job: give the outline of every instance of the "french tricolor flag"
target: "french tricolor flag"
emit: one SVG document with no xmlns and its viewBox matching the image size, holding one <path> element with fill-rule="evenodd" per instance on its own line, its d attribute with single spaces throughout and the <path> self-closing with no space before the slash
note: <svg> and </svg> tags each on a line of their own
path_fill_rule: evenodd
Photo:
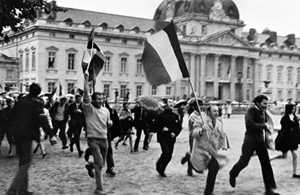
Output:
<svg viewBox="0 0 300 195">
<path fill-rule="evenodd" d="M 151 85 L 157 85 L 166 84 L 174 81 L 179 79 L 186 78 L 190 77 L 180 47 L 179 41 L 176 32 L 174 23 L 172 22 L 160 31 L 148 37 L 144 49 L 142 58 L 145 72 L 147 79 Z"/>
</svg>

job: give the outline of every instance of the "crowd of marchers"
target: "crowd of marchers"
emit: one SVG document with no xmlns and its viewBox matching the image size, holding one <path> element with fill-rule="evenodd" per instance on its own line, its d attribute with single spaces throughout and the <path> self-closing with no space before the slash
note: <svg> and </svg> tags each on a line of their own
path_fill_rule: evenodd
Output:
<svg viewBox="0 0 300 195">
<path fill-rule="evenodd" d="M 161 148 L 161 154 L 156 163 L 156 170 L 159 176 L 167 178 L 166 169 L 172 158 L 176 137 L 181 133 L 183 120 L 182 111 L 175 113 L 168 99 L 162 99 L 162 110 L 149 110 L 138 102 L 130 108 L 128 102 L 122 103 L 122 108 L 118 111 L 108 103 L 106 93 L 96 92 L 89 94 L 88 76 L 85 77 L 83 94 L 75 94 L 74 100 L 61 96 L 57 101 L 53 101 L 53 97 L 49 96 L 46 101 L 40 97 L 42 88 L 34 82 L 29 88 L 29 93 L 25 95 L 20 95 L 16 98 L 8 97 L 1 102 L 0 119 L 0 149 L 5 135 L 9 144 L 8 156 L 19 156 L 19 168 L 6 193 L 7 195 L 24 194 L 34 194 L 28 190 L 28 182 L 29 178 L 28 171 L 34 154 L 40 150 L 43 157 L 47 157 L 47 150 L 43 142 L 48 141 L 52 144 L 56 144 L 60 141 L 62 150 L 69 150 L 72 154 L 76 146 L 79 158 L 84 157 L 86 161 L 85 167 L 89 176 L 95 178 L 96 184 L 95 194 L 106 194 L 103 184 L 103 170 L 106 165 L 106 174 L 116 176 L 113 154 L 113 150 L 118 149 L 119 144 L 126 145 L 129 139 L 130 153 L 138 153 L 142 132 L 145 134 L 141 149 L 148 150 L 153 134 L 157 133 L 157 140 Z M 207 169 L 207 177 L 204 194 L 209 195 L 213 194 L 216 179 L 218 171 L 230 162 L 227 157 L 218 153 L 221 149 L 226 150 L 230 147 L 229 139 L 223 127 L 223 119 L 218 106 L 213 104 L 203 107 L 203 101 L 193 98 L 187 101 L 183 113 L 188 113 L 189 147 L 188 151 L 181 159 L 182 164 L 187 163 L 187 172 L 189 177 L 195 173 L 203 173 Z M 236 187 L 236 180 L 239 174 L 248 164 L 253 154 L 257 155 L 260 161 L 263 175 L 263 181 L 265 185 L 266 195 L 276 195 L 280 193 L 275 192 L 276 184 L 270 160 L 268 153 L 268 134 L 272 133 L 272 118 L 266 113 L 268 97 L 259 94 L 254 100 L 254 104 L 248 108 L 245 114 L 245 122 L 246 130 L 242 148 L 242 153 L 238 161 L 229 172 L 229 183 L 232 187 Z M 300 178 L 297 172 L 297 156 L 296 151 L 300 142 L 300 134 L 298 118 L 295 114 L 295 105 L 289 103 L 281 120 L 281 128 L 275 141 L 276 150 L 282 151 L 282 155 L 276 158 L 285 158 L 289 150 L 293 153 L 293 178 Z M 88 147 L 84 152 L 79 144 L 83 133 L 86 139 Z M 137 137 L 133 143 L 133 135 Z"/>
</svg>

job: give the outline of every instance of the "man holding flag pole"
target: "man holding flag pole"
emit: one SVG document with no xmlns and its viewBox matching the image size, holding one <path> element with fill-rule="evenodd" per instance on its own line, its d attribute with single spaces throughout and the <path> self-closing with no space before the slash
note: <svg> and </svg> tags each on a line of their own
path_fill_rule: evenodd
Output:
<svg viewBox="0 0 300 195">
<path fill-rule="evenodd" d="M 84 84 L 83 107 L 83 111 L 85 115 L 87 136 L 87 142 L 94 159 L 95 176 L 96 182 L 96 187 L 95 194 L 99 195 L 106 194 L 103 188 L 103 183 L 102 170 L 105 163 L 108 146 L 107 138 L 108 128 L 112 127 L 112 122 L 110 118 L 110 114 L 108 109 L 102 106 L 105 94 L 99 92 L 95 92 L 95 86 L 91 99 L 89 95 L 89 87 L 88 82 L 92 80 L 94 81 L 93 84 L 95 84 L 96 77 L 102 68 L 104 60 L 99 56 L 101 53 L 99 48 L 94 42 L 94 28 L 93 28 L 90 35 L 87 48 L 91 48 L 90 56 L 90 60 L 83 69 L 84 73 Z M 93 171 L 91 167 L 89 167 L 88 171 L 91 172 Z M 97 50 L 95 55 L 93 52 L 94 48 Z M 83 65 L 85 65 L 84 62 L 83 60 Z"/>
</svg>

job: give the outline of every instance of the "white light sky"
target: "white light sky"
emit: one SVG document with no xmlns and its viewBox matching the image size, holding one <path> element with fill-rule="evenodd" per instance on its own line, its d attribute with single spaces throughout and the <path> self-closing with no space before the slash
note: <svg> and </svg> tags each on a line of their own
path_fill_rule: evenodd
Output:
<svg viewBox="0 0 300 195">
<path fill-rule="evenodd" d="M 300 37 L 300 0 L 233 0 L 237 6 L 240 14 L 240 18 L 246 25 L 243 30 L 247 32 L 249 28 L 255 28 L 260 33 L 266 28 L 277 32 L 277 35 L 281 36 L 285 36 L 292 33 L 296 35 L 296 37 Z M 156 9 L 163 0 L 56 0 L 58 6 L 69 7 L 87 10 L 131 16 L 152 19 Z"/>
</svg>

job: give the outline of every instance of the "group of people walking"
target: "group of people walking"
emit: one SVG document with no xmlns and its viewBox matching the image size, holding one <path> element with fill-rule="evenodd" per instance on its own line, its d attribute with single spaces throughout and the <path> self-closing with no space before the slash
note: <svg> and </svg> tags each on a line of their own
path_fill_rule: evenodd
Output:
<svg viewBox="0 0 300 195">
<path fill-rule="evenodd" d="M 84 153 L 80 145 L 80 138 L 83 128 L 86 133 L 88 147 L 84 157 L 87 162 L 85 166 L 90 177 L 95 177 L 96 183 L 95 194 L 106 194 L 103 185 L 102 170 L 107 162 L 106 173 L 112 176 L 116 175 L 114 167 L 112 140 L 118 138 L 114 146 L 116 150 L 120 141 L 124 146 L 129 138 L 130 153 L 138 152 L 141 135 L 144 131 L 143 150 L 148 150 L 151 138 L 150 134 L 156 133 L 158 142 L 161 148 L 161 154 L 156 163 L 156 170 L 161 177 L 167 177 L 166 172 L 167 167 L 172 158 L 176 138 L 182 130 L 182 118 L 172 110 L 167 99 L 163 99 L 164 107 L 163 112 L 155 113 L 147 119 L 147 110 L 138 104 L 132 109 L 128 109 L 128 103 L 124 102 L 122 109 L 118 112 L 108 104 L 106 94 L 95 91 L 90 97 L 89 93 L 88 76 L 85 74 L 83 96 L 77 94 L 73 103 L 69 105 L 64 97 L 49 107 L 49 117 L 45 111 L 45 105 L 38 96 L 41 91 L 41 87 L 34 83 L 30 86 L 28 95 L 20 98 L 14 106 L 14 100 L 7 99 L 7 108 L 1 110 L 1 124 L 5 124 L 5 130 L 1 130 L 1 141 L 5 133 L 10 147 L 8 155 L 12 155 L 13 145 L 15 145 L 19 158 L 19 169 L 8 190 L 6 195 L 25 194 L 34 194 L 28 191 L 28 172 L 32 159 L 32 141 L 42 142 L 41 131 L 45 133 L 52 145 L 57 143 L 57 132 L 62 143 L 62 150 L 69 148 L 72 153 L 75 144 L 80 158 Z M 188 121 L 189 139 L 189 150 L 182 158 L 180 163 L 188 165 L 187 174 L 192 177 L 193 172 L 202 173 L 206 170 L 208 171 L 204 194 L 209 195 L 213 194 L 218 171 L 228 163 L 229 159 L 225 156 L 218 153 L 220 149 L 227 150 L 229 146 L 229 141 L 223 126 L 222 117 L 219 116 L 219 109 L 217 105 L 210 105 L 204 110 L 202 101 L 197 98 L 190 104 Z M 259 157 L 265 185 L 266 195 L 279 195 L 275 192 L 276 184 L 268 152 L 268 145 L 266 141 L 267 134 L 271 133 L 272 128 L 269 122 L 270 118 L 266 111 L 268 98 L 262 94 L 254 99 L 254 105 L 248 108 L 245 115 L 245 124 L 246 128 L 241 157 L 229 172 L 229 183 L 232 187 L 236 187 L 236 181 L 239 174 L 248 164 L 254 153 Z M 281 129 L 276 140 L 276 150 L 282 151 L 282 155 L 277 158 L 285 158 L 288 151 L 292 151 L 293 161 L 293 178 L 300 178 L 297 172 L 297 156 L 296 151 L 300 142 L 300 133 L 298 119 L 295 114 L 295 105 L 288 104 L 284 115 L 281 120 Z M 133 126 L 136 130 L 136 141 L 132 144 Z M 65 131 L 67 122 L 69 127 L 68 132 Z M 68 137 L 70 141 L 68 146 Z M 92 160 L 89 156 L 93 156 Z"/>
</svg>

